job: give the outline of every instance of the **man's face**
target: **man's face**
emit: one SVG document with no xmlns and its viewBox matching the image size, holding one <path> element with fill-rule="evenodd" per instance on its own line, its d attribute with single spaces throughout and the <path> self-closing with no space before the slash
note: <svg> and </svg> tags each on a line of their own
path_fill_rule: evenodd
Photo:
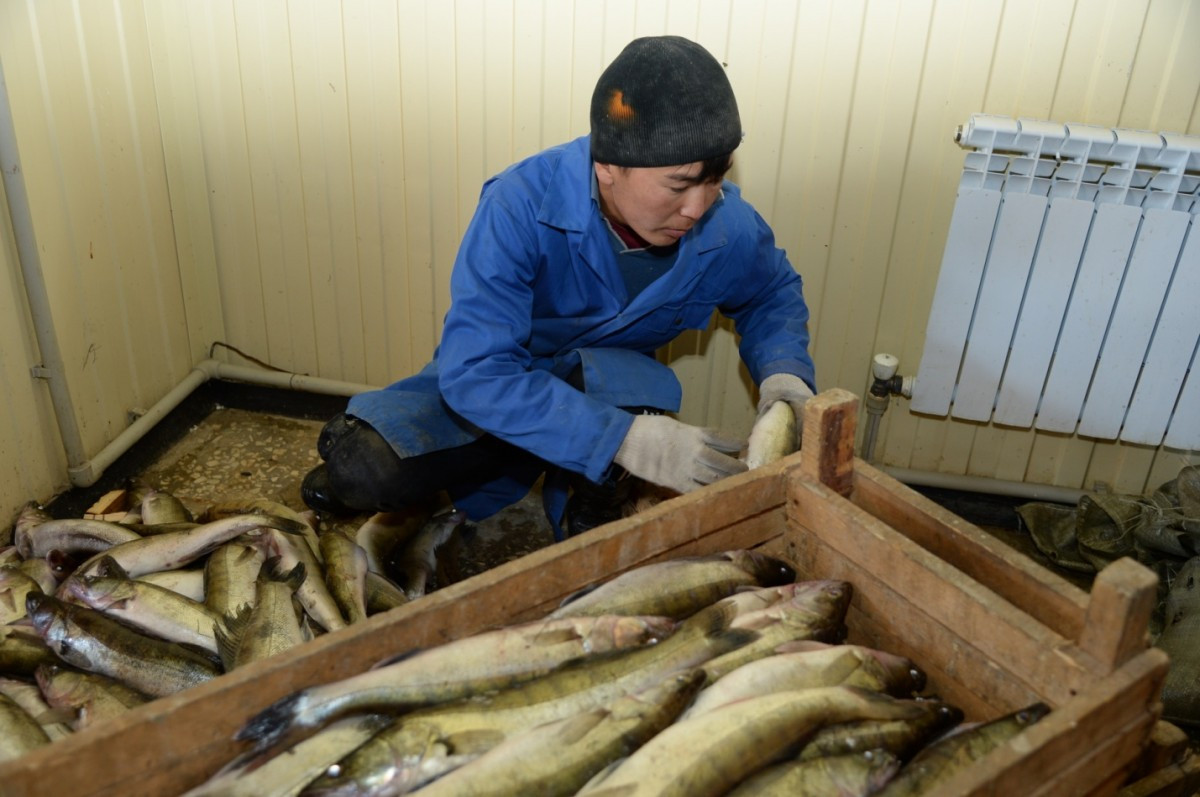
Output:
<svg viewBox="0 0 1200 797">
<path fill-rule="evenodd" d="M 696 182 L 703 166 L 700 161 L 689 164 L 663 167 L 629 168 L 597 163 L 595 167 L 600 193 L 602 211 L 612 220 L 626 225 L 651 244 L 663 246 L 675 243 L 705 214 L 719 196 L 720 182 Z"/>
</svg>

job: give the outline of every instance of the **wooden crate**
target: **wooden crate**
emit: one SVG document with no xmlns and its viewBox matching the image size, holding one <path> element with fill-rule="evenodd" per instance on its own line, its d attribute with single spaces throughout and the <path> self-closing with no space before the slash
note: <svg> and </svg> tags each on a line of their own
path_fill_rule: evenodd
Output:
<svg viewBox="0 0 1200 797">
<path fill-rule="evenodd" d="M 731 478 L 493 569 L 404 606 L 138 709 L 0 766 L 0 795 L 171 795 L 196 785 L 245 748 L 231 736 L 248 717 L 278 698 L 303 687 L 347 677 L 401 651 L 434 645 L 484 629 L 542 616 L 569 593 L 631 568 L 678 556 L 752 547 L 784 557 L 796 567 L 799 578 L 844 578 L 855 588 L 848 619 L 851 640 L 909 656 L 929 674 L 929 689 L 963 708 L 970 720 L 992 717 L 1041 700 L 1055 708 L 1047 717 L 946 786 L 946 795 L 1110 795 L 1137 769 L 1160 714 L 1159 691 L 1168 666 L 1166 655 L 1148 645 L 1147 628 L 1156 585 L 1153 574 L 1130 560 L 1117 561 L 1099 574 L 1090 595 L 853 456 L 857 399 L 844 391 L 829 391 L 812 400 L 806 413 L 803 451 L 777 463 Z"/>
</svg>

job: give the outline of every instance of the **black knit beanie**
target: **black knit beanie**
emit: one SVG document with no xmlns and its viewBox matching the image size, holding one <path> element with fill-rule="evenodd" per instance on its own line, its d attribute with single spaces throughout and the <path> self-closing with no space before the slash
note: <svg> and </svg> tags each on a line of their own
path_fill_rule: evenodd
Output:
<svg viewBox="0 0 1200 797">
<path fill-rule="evenodd" d="M 593 94 L 591 108 L 591 156 L 597 162 L 630 167 L 649 167 L 685 164 L 732 152 L 741 142 L 742 130 L 734 92 L 721 64 L 699 44 L 677 36 L 638 38 L 625 47 L 599 78 Z"/>
</svg>

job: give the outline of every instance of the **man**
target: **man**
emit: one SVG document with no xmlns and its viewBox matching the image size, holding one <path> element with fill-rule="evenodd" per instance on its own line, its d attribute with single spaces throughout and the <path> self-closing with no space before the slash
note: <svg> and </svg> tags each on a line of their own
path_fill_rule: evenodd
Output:
<svg viewBox="0 0 1200 797">
<path fill-rule="evenodd" d="M 743 442 L 713 430 L 686 425 L 663 413 L 679 410 L 682 388 L 670 369 L 654 360 L 654 352 L 689 328 L 706 328 L 714 308 L 734 320 L 743 361 L 759 388 L 759 418 L 774 401 L 788 401 L 798 413 L 815 385 L 801 282 L 767 225 L 725 177 L 743 135 L 732 87 L 720 63 L 701 46 L 678 36 L 637 38 L 600 75 L 591 102 L 591 134 L 532 156 L 487 181 L 458 253 L 451 278 L 452 302 L 434 360 L 415 376 L 351 399 L 346 414 L 330 421 L 319 436 L 318 451 L 325 462 L 306 477 L 301 493 L 312 508 L 333 511 L 393 511 L 443 490 L 470 519 L 480 520 L 523 497 L 543 473 L 547 511 L 557 533 L 569 484 L 572 495 L 565 508 L 571 534 L 616 518 L 628 491 L 628 474 L 682 493 L 746 469 L 736 456 Z"/>
</svg>

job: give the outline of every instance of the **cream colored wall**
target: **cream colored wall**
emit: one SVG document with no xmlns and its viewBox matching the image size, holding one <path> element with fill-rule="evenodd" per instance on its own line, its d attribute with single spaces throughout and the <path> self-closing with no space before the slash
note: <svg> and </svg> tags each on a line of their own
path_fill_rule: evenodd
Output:
<svg viewBox="0 0 1200 797">
<path fill-rule="evenodd" d="M 70 388 L 89 454 L 124 429 L 129 411 L 156 401 L 220 340 L 286 370 L 381 385 L 419 369 L 432 352 L 447 305 L 449 268 L 483 180 L 516 159 L 585 132 L 591 87 L 605 64 L 634 36 L 675 32 L 698 40 L 728 65 L 747 133 L 733 176 L 771 224 L 806 282 L 820 386 L 866 391 L 870 356 L 881 350 L 899 355 L 903 373 L 915 373 L 962 160 L 951 135 L 974 111 L 1187 133 L 1200 133 L 1200 4 L 1186 0 L 775 1 L 349 0 L 120 0 L 105 4 L 51 0 L 0 1 L 0 51 Z M 888 465 L 1076 487 L 1102 480 L 1129 492 L 1166 479 L 1194 455 L 912 416 L 898 400 L 886 417 L 877 451 Z M 0 384 L 20 421 L 0 428 L 0 450 L 38 451 L 22 485 L 0 485 L 1 509 L 66 486 L 44 387 L 29 382 L 26 365 L 36 358 L 18 298 L 6 299 Z M 752 418 L 751 391 L 728 324 L 718 323 L 705 333 L 686 336 L 663 353 L 685 383 L 684 419 L 746 431 Z M 0 253 L 7 282 L 17 284 L 14 254 Z"/>
</svg>

